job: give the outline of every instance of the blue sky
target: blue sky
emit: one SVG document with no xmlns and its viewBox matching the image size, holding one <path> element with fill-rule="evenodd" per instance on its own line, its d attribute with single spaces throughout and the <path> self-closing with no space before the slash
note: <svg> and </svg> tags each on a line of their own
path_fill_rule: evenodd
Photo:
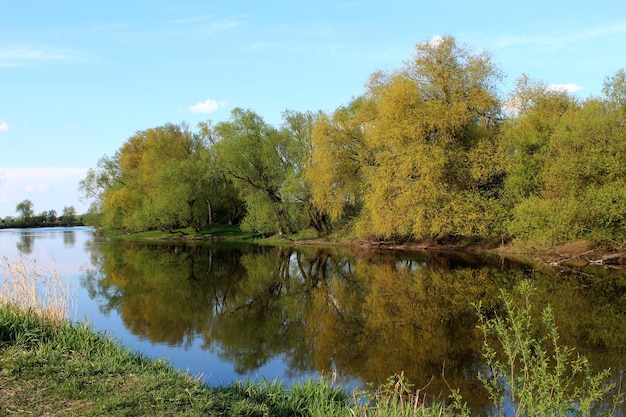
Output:
<svg viewBox="0 0 626 417">
<path fill-rule="evenodd" d="M 277 126 L 285 109 L 332 111 L 364 92 L 364 85 L 373 71 L 396 69 L 413 55 L 414 45 L 447 34 L 478 51 L 487 50 L 507 77 L 500 87 L 504 96 L 522 73 L 550 84 L 567 85 L 581 97 L 600 96 L 603 80 L 626 66 L 626 2 L 612 0 L 578 1 L 474 1 L 452 0 L 414 1 L 305 0 L 297 1 L 122 0 L 95 1 L 0 0 L 0 217 L 16 215 L 15 206 L 25 198 L 33 201 L 35 213 L 72 205 L 81 213 L 88 207 L 79 200 L 78 182 L 102 155 L 112 155 L 136 131 L 171 123 L 187 122 L 192 128 L 202 120 L 226 121 L 234 107 L 250 108 Z"/>
</svg>

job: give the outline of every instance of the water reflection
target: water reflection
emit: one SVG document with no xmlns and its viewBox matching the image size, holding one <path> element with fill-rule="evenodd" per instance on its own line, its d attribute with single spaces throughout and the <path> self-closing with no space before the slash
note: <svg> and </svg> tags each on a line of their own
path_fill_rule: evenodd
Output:
<svg viewBox="0 0 626 417">
<path fill-rule="evenodd" d="M 73 230 L 69 229 L 63 231 L 63 242 L 66 247 L 72 247 L 75 245 L 76 241 L 76 232 Z"/>
<path fill-rule="evenodd" d="M 402 371 L 419 388 L 436 375 L 427 392 L 445 397 L 449 391 L 440 376 L 445 364 L 445 377 L 451 386 L 460 388 L 477 415 L 485 415 L 489 402 L 476 376 L 483 366 L 480 349 L 482 337 L 476 330 L 476 319 L 472 303 L 479 300 L 496 313 L 500 307 L 499 290 L 512 288 L 521 278 L 531 278 L 537 288 L 534 304 L 538 309 L 550 303 L 556 314 L 562 342 L 587 355 L 596 369 L 611 367 L 616 384 L 626 368 L 626 276 L 610 269 L 590 269 L 574 274 L 553 268 L 542 271 L 501 259 L 441 254 L 374 253 L 302 248 L 293 249 L 243 246 L 163 244 L 145 245 L 95 241 L 86 228 L 0 230 L 0 253 L 13 258 L 16 248 L 30 251 L 42 266 L 54 263 L 63 276 L 70 274 L 83 283 L 79 307 L 98 328 L 123 338 L 125 344 L 155 357 L 167 357 L 180 368 L 207 375 L 209 383 L 229 382 L 239 377 L 297 378 L 337 369 L 340 375 L 360 383 L 384 381 L 391 374 Z"/>
<path fill-rule="evenodd" d="M 557 314 L 563 342 L 588 355 L 597 366 L 623 370 L 626 345 L 626 279 L 612 272 L 599 270 L 593 275 L 580 275 L 545 273 L 503 260 L 444 254 L 355 253 L 315 249 L 296 249 L 249 246 L 228 247 L 196 245 L 111 245 L 90 245 L 92 263 L 97 266 L 83 275 L 82 283 L 104 312 L 116 310 L 132 333 L 153 342 L 187 347 L 200 338 L 205 349 L 232 363 L 240 374 L 248 374 L 280 356 L 293 373 L 339 370 L 340 374 L 366 382 L 382 382 L 393 373 L 402 372 L 419 386 L 435 378 L 428 388 L 429 393 L 446 397 L 449 390 L 440 376 L 445 365 L 445 378 L 452 387 L 460 387 L 464 398 L 471 398 L 473 408 L 480 414 L 490 403 L 476 376 L 482 366 L 481 353 L 482 335 L 477 333 L 473 302 L 480 300 L 488 309 L 499 309 L 499 290 L 509 288 L 523 277 L 531 277 L 539 287 L 537 306 L 551 304 Z"/>
<path fill-rule="evenodd" d="M 23 229 L 20 234 L 20 238 L 16 245 L 17 249 L 20 253 L 24 255 L 28 255 L 32 254 L 33 250 L 34 237 L 32 233 L 30 233 L 27 229 Z"/>
</svg>

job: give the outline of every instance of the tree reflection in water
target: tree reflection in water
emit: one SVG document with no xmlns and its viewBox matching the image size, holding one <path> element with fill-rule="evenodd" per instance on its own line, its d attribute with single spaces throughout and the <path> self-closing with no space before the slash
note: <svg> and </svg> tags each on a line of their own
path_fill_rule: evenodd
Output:
<svg viewBox="0 0 626 417">
<path fill-rule="evenodd" d="M 626 283 L 623 275 L 599 269 L 594 275 L 575 275 L 546 271 L 531 271 L 528 266 L 497 258 L 443 253 L 364 252 L 303 248 L 279 248 L 244 245 L 109 244 L 91 246 L 92 259 L 97 268 L 85 274 L 82 282 L 93 299 L 102 299 L 102 311 L 117 310 L 128 328 L 135 334 L 156 343 L 189 347 L 197 338 L 203 339 L 203 348 L 217 353 L 243 374 L 256 370 L 274 358 L 281 357 L 295 373 L 337 370 L 340 374 L 366 382 L 381 383 L 390 375 L 401 372 L 418 387 L 434 378 L 428 388 L 430 394 L 446 398 L 448 390 L 440 375 L 445 366 L 445 378 L 451 387 L 460 387 L 464 398 L 470 398 L 474 410 L 485 410 L 490 401 L 476 377 L 482 366 L 481 349 L 482 335 L 478 333 L 474 303 L 480 301 L 488 308 L 498 311 L 500 289 L 508 289 L 523 277 L 531 277 L 539 288 L 536 306 L 553 305 L 564 343 L 581 351 L 599 366 L 624 371 L 626 346 Z"/>
</svg>

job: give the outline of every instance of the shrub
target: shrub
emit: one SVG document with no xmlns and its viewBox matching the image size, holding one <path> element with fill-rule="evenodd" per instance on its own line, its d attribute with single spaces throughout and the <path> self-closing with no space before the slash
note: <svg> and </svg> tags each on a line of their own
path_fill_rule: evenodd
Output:
<svg viewBox="0 0 626 417">
<path fill-rule="evenodd" d="M 522 298 L 522 303 L 516 303 L 513 296 L 503 291 L 501 296 L 504 308 L 504 314 L 489 318 L 479 305 L 480 328 L 484 334 L 483 355 L 489 370 L 488 375 L 478 375 L 487 389 L 495 407 L 502 413 L 504 404 L 510 404 L 516 416 L 577 416 L 590 415 L 593 406 L 607 397 L 615 385 L 606 383 L 610 370 L 604 370 L 598 373 L 593 372 L 586 357 L 574 352 L 574 348 L 558 345 L 559 336 L 554 316 L 550 307 L 545 307 L 541 313 L 541 322 L 538 330 L 533 322 L 531 296 L 534 289 L 529 281 L 522 281 L 516 289 Z M 619 400 L 616 394 L 615 401 Z"/>
</svg>

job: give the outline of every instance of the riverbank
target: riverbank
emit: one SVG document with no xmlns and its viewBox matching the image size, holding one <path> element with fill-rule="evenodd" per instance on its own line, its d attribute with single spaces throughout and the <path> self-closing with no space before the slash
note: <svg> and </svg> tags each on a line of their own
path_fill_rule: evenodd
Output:
<svg viewBox="0 0 626 417">
<path fill-rule="evenodd" d="M 427 407 L 419 395 L 411 402 L 400 397 L 408 394 L 403 391 L 394 397 L 393 390 L 371 402 L 362 402 L 352 393 L 344 391 L 327 380 L 307 381 L 288 387 L 276 382 L 259 382 L 243 381 L 219 387 L 209 387 L 199 378 L 174 369 L 163 360 L 153 360 L 124 348 L 108 336 L 94 332 L 86 323 L 54 322 L 37 313 L 25 311 L 6 303 L 0 307 L 0 415 L 113 416 L 174 415 L 201 416 L 342 416 L 395 415 L 399 411 L 408 416 L 453 416 L 453 409 L 431 404 Z"/>
<path fill-rule="evenodd" d="M 331 246 L 354 247 L 365 249 L 414 251 L 438 251 L 482 253 L 494 253 L 526 262 L 553 267 L 570 267 L 577 268 L 592 265 L 598 265 L 619 268 L 626 268 L 626 254 L 625 243 L 610 241 L 597 242 L 588 240 L 571 242 L 559 245 L 544 245 L 540 246 L 506 242 L 496 238 L 492 240 L 450 237 L 425 241 L 402 239 L 351 238 L 339 235 L 323 237 L 318 237 L 311 231 L 289 236 L 276 236 L 264 237 L 257 234 L 242 231 L 238 225 L 214 225 L 197 232 L 190 228 L 174 230 L 170 232 L 154 231 L 131 233 L 109 230 L 101 231 L 102 235 L 109 238 L 133 241 L 198 241 L 225 240 L 248 241 L 274 245 L 327 247 Z"/>
<path fill-rule="evenodd" d="M 327 380 L 308 380 L 291 386 L 263 381 L 240 381 L 217 387 L 209 387 L 199 378 L 174 369 L 166 361 L 152 359 L 121 346 L 109 336 L 94 332 L 87 323 L 73 323 L 67 320 L 66 291 L 52 291 L 53 297 L 44 297 L 45 303 L 31 302 L 29 295 L 37 297 L 38 292 L 23 289 L 40 285 L 42 274 L 29 272 L 22 261 L 8 264 L 4 269 L 0 294 L 0 408 L 0 415 L 197 415 L 220 416 L 407 416 L 470 416 L 458 394 L 455 402 L 446 397 L 445 392 L 436 398 L 428 397 L 408 384 L 402 375 L 395 375 L 376 390 L 349 392 Z M 513 357 L 502 370 L 499 362 L 488 363 L 496 357 L 484 356 L 488 366 L 508 379 L 520 373 L 507 374 L 508 364 L 521 366 L 529 361 L 531 369 L 519 383 L 530 390 L 510 400 L 521 409 L 549 404 L 550 410 L 558 400 L 560 409 L 575 410 L 579 403 L 589 407 L 603 398 L 613 386 L 606 381 L 609 370 L 594 375 L 586 361 L 580 362 L 567 347 L 556 347 L 544 352 L 546 335 L 534 338 L 533 314 L 527 301 L 533 291 L 531 281 L 522 281 L 515 289 L 516 297 L 502 295 L 504 321 L 479 308 L 481 328 L 486 336 L 503 333 L 494 340 L 503 341 L 503 345 L 488 346 L 486 352 L 517 352 L 518 346 L 525 358 Z M 555 344 L 559 338 L 555 328 L 544 329 Z M 509 319 L 528 324 L 521 329 L 508 327 Z M 65 286 L 57 273 L 48 287 Z M 576 381 L 561 371 L 572 367 Z M 562 391 L 556 399 L 551 396 L 555 387 Z M 563 363 L 563 367 L 552 368 L 553 363 Z M 442 406 L 437 400 L 455 404 Z M 552 357 L 559 352 L 566 352 L 564 356 Z M 520 307 L 513 300 L 524 300 Z M 494 397 L 494 408 L 501 401 Z M 576 387 L 570 394 L 568 387 Z M 602 407 L 613 405 L 603 402 Z"/>
</svg>

